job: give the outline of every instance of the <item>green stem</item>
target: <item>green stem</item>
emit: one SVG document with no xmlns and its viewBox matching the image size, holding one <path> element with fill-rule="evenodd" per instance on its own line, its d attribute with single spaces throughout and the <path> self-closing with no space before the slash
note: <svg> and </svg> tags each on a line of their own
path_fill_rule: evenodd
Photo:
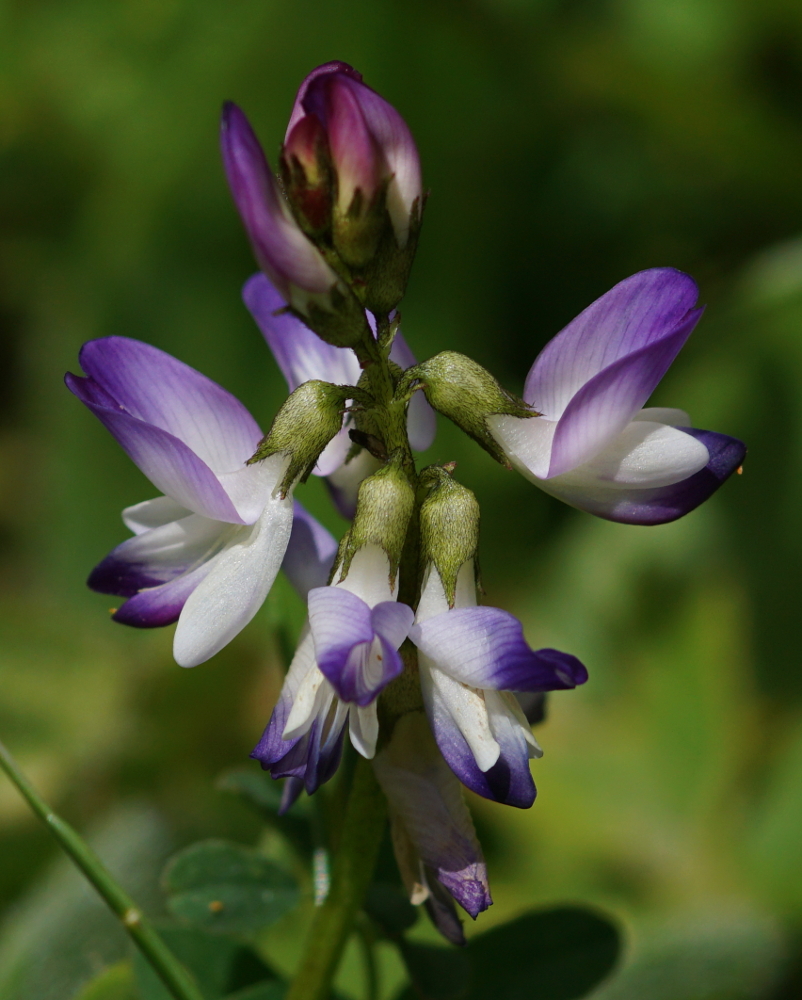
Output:
<svg viewBox="0 0 802 1000">
<path fill-rule="evenodd" d="M 365 914 L 361 914 L 357 924 L 358 937 L 362 948 L 366 979 L 366 1000 L 379 1000 L 380 992 L 380 983 L 379 970 L 375 952 L 375 937 L 369 919 Z"/>
<path fill-rule="evenodd" d="M 326 901 L 316 910 L 299 970 L 285 1000 L 328 1000 L 331 983 L 373 873 L 386 821 L 386 802 L 373 773 L 371 762 L 360 757 L 357 763 L 343 822 L 339 843 L 334 858 L 330 891 Z"/>
<path fill-rule="evenodd" d="M 203 1000 L 202 995 L 184 968 L 166 946 L 163 940 L 124 890 L 120 887 L 95 853 L 73 828 L 53 812 L 24 775 L 5 746 L 0 741 L 0 766 L 34 811 L 50 829 L 62 848 L 72 859 L 114 913 L 175 1000 Z"/>
</svg>

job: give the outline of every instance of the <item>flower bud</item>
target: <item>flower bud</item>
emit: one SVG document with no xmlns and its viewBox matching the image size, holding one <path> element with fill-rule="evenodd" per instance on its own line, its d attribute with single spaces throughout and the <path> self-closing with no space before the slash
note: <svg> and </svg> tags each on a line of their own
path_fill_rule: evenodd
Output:
<svg viewBox="0 0 802 1000">
<path fill-rule="evenodd" d="M 424 573 L 433 565 L 440 577 L 449 607 L 454 607 L 459 572 L 464 565 L 475 560 L 478 547 L 479 525 L 479 504 L 471 491 L 455 481 L 444 467 L 433 466 L 425 469 L 421 476 L 422 486 L 432 485 L 429 493 L 420 508 L 421 566 Z"/>
<path fill-rule="evenodd" d="M 492 375 L 470 358 L 455 352 L 443 352 L 430 359 L 407 370 L 399 382 L 396 392 L 398 398 L 420 387 L 433 408 L 447 417 L 475 440 L 499 462 L 508 468 L 512 468 L 504 453 L 489 432 L 486 421 L 491 416 L 502 414 L 523 418 L 538 417 L 538 413 L 529 405 L 503 388 Z"/>
<path fill-rule="evenodd" d="M 318 136 L 316 152 L 310 152 L 310 141 L 320 125 L 326 136 L 334 191 L 331 209 L 331 237 L 334 248 L 359 282 L 367 309 L 388 313 L 402 297 L 416 246 L 423 200 L 419 158 L 412 136 L 405 122 L 392 106 L 362 82 L 361 75 L 346 64 L 337 62 L 318 67 L 303 83 L 296 100 L 285 141 L 285 153 L 302 164 L 307 178 L 321 169 L 311 164 L 323 148 Z M 298 219 L 307 219 L 307 189 L 294 185 L 287 190 Z M 306 124 L 302 132 L 297 131 L 310 118 L 319 124 Z"/>
<path fill-rule="evenodd" d="M 352 526 L 342 543 L 339 559 L 339 580 L 345 579 L 356 551 L 368 545 L 378 545 L 388 557 L 390 581 L 393 585 L 397 574 L 415 501 L 415 492 L 403 470 L 400 458 L 391 458 L 390 462 L 373 475 L 363 480 L 359 488 L 356 512 Z"/>
<path fill-rule="evenodd" d="M 299 224 L 312 239 L 321 237 L 330 230 L 333 199 L 331 162 L 325 130 L 316 115 L 307 115 L 298 121 L 288 134 L 281 152 L 280 166 L 284 187 Z"/>
<path fill-rule="evenodd" d="M 284 477 L 278 487 L 281 496 L 285 496 L 295 483 L 307 479 L 324 448 L 342 427 L 342 415 L 347 399 L 353 398 L 354 386 L 339 387 L 319 380 L 312 380 L 302 384 L 288 397 L 276 416 L 269 432 L 260 444 L 248 464 L 259 462 L 278 452 L 290 456 L 290 461 Z"/>
<path fill-rule="evenodd" d="M 371 336 L 363 308 L 351 290 L 326 261 L 321 253 L 299 227 L 272 173 L 259 143 L 244 113 L 235 104 L 227 103 L 224 109 L 221 127 L 221 142 L 224 164 L 233 197 L 260 266 L 273 282 L 292 310 L 324 340 L 336 346 L 352 347 Z M 308 141 L 298 139 L 293 148 L 308 147 Z M 308 149 L 303 160 L 309 163 Z"/>
</svg>

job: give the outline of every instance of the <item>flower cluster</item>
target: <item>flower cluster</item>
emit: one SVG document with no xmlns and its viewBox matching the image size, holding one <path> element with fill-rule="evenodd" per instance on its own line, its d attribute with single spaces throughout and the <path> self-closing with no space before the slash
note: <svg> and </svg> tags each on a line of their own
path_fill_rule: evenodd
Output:
<svg viewBox="0 0 802 1000">
<path fill-rule="evenodd" d="M 253 756 L 276 778 L 284 778 L 284 809 L 303 791 L 312 794 L 336 772 L 347 739 L 373 766 L 389 802 L 398 867 L 413 902 L 425 902 L 438 927 L 452 942 L 463 940 L 454 900 L 474 917 L 491 903 L 485 866 L 460 785 L 481 796 L 524 809 L 536 798 L 528 761 L 542 754 L 524 711 L 525 697 L 584 684 L 588 673 L 574 655 L 530 647 L 515 616 L 477 603 L 478 504 L 447 463 L 417 471 L 412 453 L 433 443 L 436 409 L 470 435 L 498 461 L 569 504 L 613 521 L 656 525 L 679 518 L 706 500 L 743 461 L 744 446 L 729 436 L 693 429 L 685 412 L 644 406 L 701 316 L 693 279 L 668 267 L 644 271 L 624 280 L 586 309 L 544 348 L 528 373 L 522 400 L 503 389 L 490 374 L 466 356 L 447 351 L 418 364 L 403 339 L 395 310 L 405 289 L 420 229 L 424 201 L 417 149 L 401 116 L 343 62 L 313 70 L 297 94 L 275 176 L 242 110 L 224 107 L 221 148 L 229 183 L 261 271 L 246 282 L 243 297 L 288 383 L 290 393 L 266 436 L 240 402 L 216 383 L 152 346 L 117 336 L 88 342 L 79 354 L 84 376 L 66 375 L 67 387 L 100 419 L 162 495 L 125 509 L 122 518 L 133 534 L 91 571 L 89 587 L 127 599 L 113 618 L 138 628 L 176 624 L 173 655 L 181 666 L 199 665 L 223 648 L 254 616 L 282 568 L 308 605 L 308 617 L 277 704 Z M 324 477 L 336 507 L 352 524 L 339 544 L 292 496 L 310 473 Z"/>
</svg>

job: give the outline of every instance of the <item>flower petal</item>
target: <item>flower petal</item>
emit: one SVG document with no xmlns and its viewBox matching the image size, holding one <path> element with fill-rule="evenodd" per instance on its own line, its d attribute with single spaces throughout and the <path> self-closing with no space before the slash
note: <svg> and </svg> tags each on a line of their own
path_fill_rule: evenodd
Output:
<svg viewBox="0 0 802 1000">
<path fill-rule="evenodd" d="M 382 636 L 393 649 L 397 650 L 408 635 L 414 619 L 414 612 L 407 605 L 393 601 L 379 603 L 371 610 L 371 620 L 374 631 Z"/>
<path fill-rule="evenodd" d="M 202 563 L 194 569 L 173 580 L 156 587 L 143 589 L 131 597 L 113 614 L 112 619 L 116 622 L 138 628 L 151 628 L 167 626 L 177 621 L 189 597 L 214 568 L 214 559 Z"/>
<path fill-rule="evenodd" d="M 243 404 L 219 385 L 196 370 L 151 345 L 125 337 L 113 336 L 90 341 L 81 348 L 79 359 L 82 369 L 115 400 L 118 407 L 137 419 L 166 431 L 179 439 L 217 474 L 233 471 L 246 462 L 253 454 L 262 436 L 260 428 Z"/>
<path fill-rule="evenodd" d="M 409 637 L 439 668 L 454 678 L 472 687 L 499 690 L 550 690 L 572 688 L 587 681 L 587 672 L 579 660 L 569 654 L 550 649 L 533 651 L 525 641 L 521 624 L 514 616 L 497 608 L 475 607 L 451 610 L 413 625 Z"/>
<path fill-rule="evenodd" d="M 292 499 L 269 498 L 259 519 L 250 530 L 240 532 L 234 541 L 217 557 L 212 571 L 189 598 L 182 612 L 174 638 L 174 657 L 181 666 L 193 666 L 205 661 L 226 645 L 253 617 L 265 599 L 280 568 L 289 539 L 292 525 Z"/>
<path fill-rule="evenodd" d="M 326 586 L 338 547 L 337 541 L 298 501 L 294 501 L 293 507 L 294 513 L 291 535 L 281 568 L 301 597 L 305 599 L 311 589 Z"/>
<path fill-rule="evenodd" d="M 413 843 L 423 864 L 473 918 L 491 904 L 485 864 L 460 787 L 437 749 L 424 713 L 413 712 L 405 715 L 397 722 L 389 744 L 375 756 L 374 765 L 376 776 L 388 799 L 394 823 L 400 823 Z"/>
<path fill-rule="evenodd" d="M 636 351 L 618 359 L 581 386 L 567 405 L 558 422 L 552 446 L 548 477 L 560 475 L 591 459 L 620 433 L 643 406 L 658 384 L 700 318 L 702 310 L 692 310 L 675 328 Z"/>
<path fill-rule="evenodd" d="M 285 136 L 285 141 L 297 122 L 309 112 L 304 106 L 304 102 L 309 87 L 313 80 L 321 76 L 334 73 L 340 73 L 350 76 L 358 81 L 362 81 L 362 75 L 347 63 L 335 60 L 321 65 L 310 72 L 303 81 L 297 93 L 290 117 Z"/>
<path fill-rule="evenodd" d="M 704 468 L 680 482 L 652 489 L 612 488 L 599 484 L 590 489 L 575 485 L 566 485 L 560 479 L 537 483 L 541 488 L 571 505 L 606 519 L 623 523 L 649 525 L 668 523 L 685 515 L 707 500 L 743 463 L 746 453 L 746 446 L 736 439 L 718 433 L 682 427 L 685 434 L 691 435 L 707 448 L 710 457 Z"/>
<path fill-rule="evenodd" d="M 113 550 L 90 574 L 87 584 L 91 589 L 101 593 L 130 597 L 145 588 L 157 587 L 187 573 L 202 561 L 206 561 L 223 546 L 235 527 L 195 515 L 190 515 L 179 520 L 148 530 L 127 540 Z"/>
<path fill-rule="evenodd" d="M 377 706 L 375 699 L 371 704 L 364 707 L 352 705 L 349 712 L 349 726 L 351 743 L 358 752 L 367 759 L 372 759 L 375 755 L 379 729 Z"/>
<path fill-rule="evenodd" d="M 235 105 L 229 102 L 224 107 L 221 125 L 221 143 L 224 165 L 233 197 L 260 265 L 270 276 L 290 304 L 302 310 L 311 296 L 327 295 L 331 288 L 340 283 L 335 273 L 293 220 L 257 139 L 244 113 Z"/>
<path fill-rule="evenodd" d="M 181 506 L 205 517 L 232 523 L 243 523 L 234 505 L 212 469 L 177 437 L 124 411 L 91 377 L 83 378 L 68 374 L 64 377 L 68 388 L 98 417 L 136 464 L 155 486 Z"/>
<path fill-rule="evenodd" d="M 338 468 L 329 474 L 326 479 L 326 484 L 333 502 L 340 514 L 346 519 L 351 520 L 355 515 L 359 486 L 362 481 L 381 467 L 381 463 L 366 450 L 362 449 Z"/>
<path fill-rule="evenodd" d="M 576 393 L 591 379 L 613 363 L 671 335 L 686 319 L 698 296 L 697 286 L 689 276 L 670 268 L 654 268 L 637 273 L 619 283 L 589 306 L 548 343 L 536 360 L 526 379 L 524 397 L 549 419 L 558 420 Z"/>
<path fill-rule="evenodd" d="M 395 601 L 398 585 L 398 579 L 391 585 L 390 578 L 390 566 L 389 557 L 379 545 L 371 543 L 363 546 L 354 555 L 346 577 L 337 579 L 336 586 L 353 594 L 360 598 L 371 608 L 385 601 Z"/>
<path fill-rule="evenodd" d="M 122 513 L 123 523 L 135 534 L 140 534 L 153 528 L 159 527 L 172 521 L 177 521 L 187 516 L 192 512 L 175 502 L 172 498 L 165 496 L 160 496 L 153 499 L 125 508 Z"/>
<path fill-rule="evenodd" d="M 490 730 L 489 721 L 485 712 L 484 725 L 488 750 L 491 738 L 497 749 L 495 763 L 483 770 L 476 758 L 484 765 L 491 759 L 478 754 L 479 735 L 475 731 L 469 732 L 470 720 L 456 714 L 454 710 L 461 707 L 444 684 L 435 682 L 444 678 L 452 684 L 459 683 L 441 674 L 439 679 L 434 670 L 429 670 L 426 658 L 422 656 L 421 680 L 425 706 L 438 747 L 457 778 L 467 787 L 480 796 L 519 808 L 529 808 L 534 802 L 536 791 L 529 767 L 529 750 L 523 733 L 503 730 L 499 738 Z M 471 735 L 471 745 L 467 742 L 466 735 Z"/>
</svg>

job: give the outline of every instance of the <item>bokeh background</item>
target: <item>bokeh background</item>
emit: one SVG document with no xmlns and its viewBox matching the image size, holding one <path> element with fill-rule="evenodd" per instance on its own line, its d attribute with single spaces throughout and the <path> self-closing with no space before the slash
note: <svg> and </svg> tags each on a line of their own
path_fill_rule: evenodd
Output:
<svg viewBox="0 0 802 1000">
<path fill-rule="evenodd" d="M 145 903 L 159 910 L 156 871 L 169 852 L 205 835 L 256 842 L 261 827 L 243 805 L 213 788 L 220 771 L 245 763 L 279 690 L 281 661 L 274 625 L 302 614 L 288 587 L 279 584 L 255 622 L 215 660 L 186 672 L 170 660 L 171 629 L 140 633 L 108 622 L 109 599 L 84 589 L 88 570 L 126 536 L 119 511 L 154 491 L 61 381 L 87 339 L 121 333 L 162 347 L 226 385 L 267 425 L 283 396 L 283 383 L 238 295 L 254 264 L 223 179 L 217 144 L 219 104 L 233 98 L 249 113 L 274 161 L 295 89 L 309 68 L 335 57 L 349 61 L 404 114 L 417 139 L 431 196 L 403 318 L 405 335 L 420 359 L 447 348 L 469 353 L 517 392 L 536 353 L 572 316 L 618 280 L 641 268 L 670 264 L 696 276 L 708 312 L 653 400 L 689 410 L 696 425 L 742 437 L 751 448 L 743 473 L 681 523 L 649 529 L 612 525 L 565 507 L 504 470 L 443 421 L 429 461 L 458 460 L 458 477 L 477 493 L 483 509 L 482 563 L 488 602 L 518 613 L 533 644 L 567 648 L 584 658 L 592 677 L 585 689 L 554 695 L 539 735 L 547 755 L 534 765 L 540 797 L 525 813 L 473 800 L 496 901 L 479 930 L 537 904 L 574 901 L 596 904 L 620 920 L 628 938 L 622 971 L 596 995 L 604 1000 L 790 1000 L 801 995 L 798 933 L 802 911 L 802 673 L 800 669 L 802 509 L 802 7 L 792 0 L 238 0 L 7 0 L 0 8 L 0 308 L 3 387 L 0 397 L 0 733 L 51 802 L 84 831 Z M 125 953 L 119 934 L 5 781 L 0 783 L 0 995 L 11 1000 L 69 1000 L 95 971 Z M 265 953 L 290 966 L 299 928 L 290 922 L 264 941 Z M 343 531 L 318 481 L 300 497 L 335 531 Z M 350 956 L 339 984 L 344 996 L 361 996 L 360 970 Z M 385 954 L 387 995 L 402 975 Z"/>
</svg>

